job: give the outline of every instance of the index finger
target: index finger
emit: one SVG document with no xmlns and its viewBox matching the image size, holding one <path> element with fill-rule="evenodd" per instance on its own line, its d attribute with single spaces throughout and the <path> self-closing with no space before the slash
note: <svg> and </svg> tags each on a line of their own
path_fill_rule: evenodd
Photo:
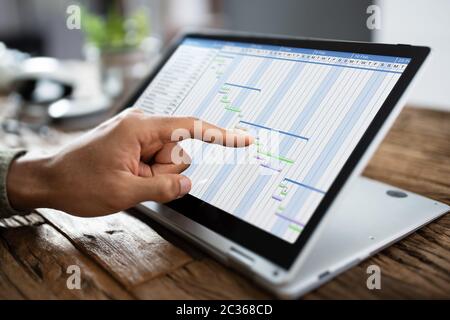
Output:
<svg viewBox="0 0 450 320">
<path fill-rule="evenodd" d="M 205 142 L 218 144 L 231 147 L 244 147 L 253 143 L 254 138 L 248 133 L 242 130 L 231 130 L 219 127 L 210 123 L 194 117 L 168 117 L 160 119 L 163 121 L 163 128 L 160 132 L 160 139 L 165 142 L 171 142 L 178 141 L 190 138 L 204 141 Z"/>
</svg>

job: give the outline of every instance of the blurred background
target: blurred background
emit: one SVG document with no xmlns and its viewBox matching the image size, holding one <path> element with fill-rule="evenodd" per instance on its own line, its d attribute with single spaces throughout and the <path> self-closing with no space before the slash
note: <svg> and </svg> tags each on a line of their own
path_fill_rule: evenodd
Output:
<svg viewBox="0 0 450 320">
<path fill-rule="evenodd" d="M 104 116 L 122 106 L 127 96 L 150 70 L 151 65 L 161 50 L 176 33 L 187 27 L 205 27 L 309 37 L 393 43 L 405 43 L 430 46 L 433 50 L 430 60 L 410 97 L 408 105 L 450 111 L 450 18 L 450 0 L 260 0 L 102 0 L 84 1 L 62 0 L 0 0 L 0 93 L 5 97 L 4 104 L 14 107 L 3 108 L 3 118 L 11 120 L 2 122 L 3 131 L 15 133 L 27 121 L 29 129 L 44 135 L 49 135 L 48 123 L 66 126 L 89 126 L 99 121 L 94 116 L 100 114 Z M 372 4 L 378 10 L 376 28 L 368 27 L 368 19 L 373 11 L 367 12 Z M 79 22 L 74 18 L 78 13 L 81 18 Z M 45 78 L 42 82 L 42 75 L 51 75 Z"/>
</svg>

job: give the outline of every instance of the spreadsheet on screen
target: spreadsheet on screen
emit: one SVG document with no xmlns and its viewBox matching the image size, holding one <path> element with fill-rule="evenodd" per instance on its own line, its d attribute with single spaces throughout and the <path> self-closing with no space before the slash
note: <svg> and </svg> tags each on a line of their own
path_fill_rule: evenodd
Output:
<svg viewBox="0 0 450 320">
<path fill-rule="evenodd" d="M 256 138 L 255 143 L 249 148 L 228 148 L 216 145 L 208 145 L 194 140 L 181 142 L 194 161 L 184 174 L 190 177 L 193 185 L 190 194 L 290 243 L 295 242 L 346 161 L 410 61 L 409 58 L 264 45 L 195 38 L 185 38 L 136 102 L 135 106 L 151 114 L 180 115 L 191 115 L 229 129 L 235 128 L 251 132 Z M 235 160 L 223 163 L 203 161 L 196 162 L 195 158 L 208 159 L 219 152 L 227 158 Z M 268 137 L 277 137 L 276 149 L 273 143 Z M 253 161 L 247 161 L 250 154 Z"/>
</svg>

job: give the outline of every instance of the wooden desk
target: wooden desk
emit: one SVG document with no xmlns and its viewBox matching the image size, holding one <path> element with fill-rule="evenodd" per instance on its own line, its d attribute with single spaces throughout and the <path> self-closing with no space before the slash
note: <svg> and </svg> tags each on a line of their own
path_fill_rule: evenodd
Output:
<svg viewBox="0 0 450 320">
<path fill-rule="evenodd" d="M 271 296 L 239 275 L 216 262 L 170 232 L 137 212 L 121 213 L 104 218 L 82 219 L 51 210 L 41 210 L 27 217 L 3 221 L 0 230 L 0 298 L 34 298 L 143 299 L 190 298 L 194 299 L 267 298 Z M 448 214 L 419 231 L 348 271 L 303 298 L 309 299 L 327 298 L 450 298 L 450 215 Z M 409 108 L 405 109 L 365 171 L 365 175 L 424 195 L 450 204 L 450 113 Z M 382 289 L 371 291 L 366 288 L 366 266 L 376 263 L 382 269 Z M 79 265 L 82 277 L 82 290 L 69 290 L 65 284 L 68 276 L 66 272 L 68 265 Z"/>
</svg>

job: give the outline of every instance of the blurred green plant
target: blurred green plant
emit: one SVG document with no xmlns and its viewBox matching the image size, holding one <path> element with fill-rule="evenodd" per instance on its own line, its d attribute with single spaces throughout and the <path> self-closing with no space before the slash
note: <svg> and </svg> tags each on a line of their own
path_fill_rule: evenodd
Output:
<svg viewBox="0 0 450 320">
<path fill-rule="evenodd" d="M 90 12 L 86 7 L 82 7 L 81 12 L 81 22 L 82 30 L 86 37 L 87 42 L 102 50 L 109 51 L 132 49 L 138 47 L 142 42 L 150 33 L 150 27 L 149 18 L 145 10 L 137 10 L 129 15 L 125 15 L 120 12 L 118 6 L 114 5 L 115 1 L 111 1 L 111 4 L 105 16 L 98 15 Z"/>
</svg>

